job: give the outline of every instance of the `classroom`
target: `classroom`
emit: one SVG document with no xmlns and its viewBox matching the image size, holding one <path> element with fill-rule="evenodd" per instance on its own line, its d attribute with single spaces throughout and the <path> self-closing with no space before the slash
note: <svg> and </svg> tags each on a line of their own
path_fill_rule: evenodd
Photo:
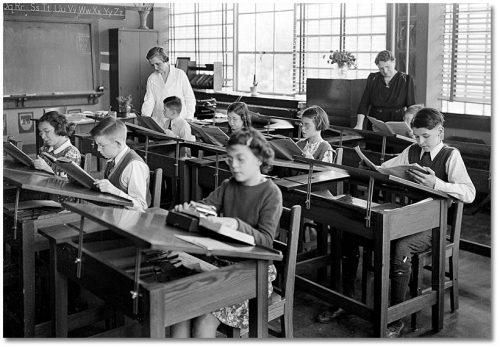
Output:
<svg viewBox="0 0 500 347">
<path fill-rule="evenodd" d="M 493 342 L 492 172 L 493 6 L 491 2 L 309 2 L 275 1 L 189 2 L 175 1 L 162 3 L 99 2 L 39 3 L 3 3 L 3 243 L 3 341 L 23 341 L 27 338 L 107 338 L 118 339 L 255 338 L 272 342 L 280 338 L 314 342 L 375 342 L 384 339 Z"/>
</svg>

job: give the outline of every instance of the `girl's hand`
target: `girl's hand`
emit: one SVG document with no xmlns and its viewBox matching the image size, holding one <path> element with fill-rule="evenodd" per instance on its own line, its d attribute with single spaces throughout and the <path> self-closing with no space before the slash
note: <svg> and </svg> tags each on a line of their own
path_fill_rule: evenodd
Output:
<svg viewBox="0 0 500 347">
<path fill-rule="evenodd" d="M 94 183 L 101 192 L 104 192 L 116 195 L 120 195 L 121 190 L 116 187 L 107 179 L 102 179 L 100 180 L 96 180 L 95 183 Z"/>
<path fill-rule="evenodd" d="M 212 222 L 219 223 L 224 225 L 232 229 L 237 230 L 239 226 L 239 225 L 238 221 L 234 218 L 228 217 L 216 217 L 212 216 L 210 217 L 206 217 Z"/>
<path fill-rule="evenodd" d="M 186 202 L 182 203 L 184 204 L 179 204 L 174 206 L 174 211 L 181 212 L 185 209 L 189 209 L 189 207 L 190 203 Z"/>
<path fill-rule="evenodd" d="M 304 153 L 304 157 L 310 159 L 314 159 L 313 155 L 311 154 L 313 153 L 305 152 Z"/>
<path fill-rule="evenodd" d="M 54 173 L 54 172 L 48 163 L 43 159 L 39 156 L 37 156 L 37 158 L 33 160 L 34 167 L 39 170 L 48 171 L 46 172 Z"/>
</svg>

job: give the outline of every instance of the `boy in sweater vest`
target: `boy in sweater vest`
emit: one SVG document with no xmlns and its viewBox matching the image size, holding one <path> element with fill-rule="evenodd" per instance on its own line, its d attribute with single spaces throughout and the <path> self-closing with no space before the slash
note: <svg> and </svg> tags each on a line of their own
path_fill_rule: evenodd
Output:
<svg viewBox="0 0 500 347">
<path fill-rule="evenodd" d="M 104 179 L 98 180 L 95 183 L 101 192 L 107 192 L 133 201 L 133 208 L 143 211 L 148 208 L 151 199 L 149 191 L 149 180 L 150 173 L 149 168 L 138 154 L 126 145 L 126 140 L 127 130 L 125 124 L 121 121 L 111 117 L 106 117 L 93 128 L 90 132 L 97 146 L 99 152 L 108 160 L 104 172 Z"/>
<path fill-rule="evenodd" d="M 458 150 L 443 144 L 442 140 L 444 133 L 444 117 L 438 110 L 431 108 L 421 108 L 410 123 L 417 143 L 408 147 L 398 156 L 383 163 L 381 167 L 387 167 L 417 163 L 424 167 L 428 171 L 428 175 L 414 170 L 408 170 L 412 180 L 418 183 L 443 192 L 465 203 L 471 203 L 475 197 L 475 188 L 468 174 L 464 163 Z M 432 230 L 427 230 L 420 233 L 402 238 L 395 241 L 394 248 L 391 258 L 391 306 L 404 301 L 410 278 L 412 256 L 430 249 L 432 241 Z M 400 319 L 388 325 L 387 337 L 398 337 L 404 325 Z"/>
</svg>

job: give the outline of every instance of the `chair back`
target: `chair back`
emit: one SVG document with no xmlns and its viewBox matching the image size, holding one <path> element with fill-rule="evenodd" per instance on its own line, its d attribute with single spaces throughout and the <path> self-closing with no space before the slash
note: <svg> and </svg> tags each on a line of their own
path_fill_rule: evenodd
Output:
<svg viewBox="0 0 500 347">
<path fill-rule="evenodd" d="M 161 202 L 161 196 L 163 177 L 163 170 L 162 168 L 158 168 L 150 172 L 150 182 L 149 186 L 151 197 L 151 206 L 149 207 L 158 207 L 159 209 Z"/>
<path fill-rule="evenodd" d="M 336 153 L 335 164 L 342 165 L 343 155 L 343 148 L 340 147 L 336 149 Z"/>
<path fill-rule="evenodd" d="M 278 240 L 274 240 L 274 249 L 279 250 L 283 253 L 283 260 L 280 262 L 275 262 L 276 267 L 281 269 L 283 271 L 278 271 L 279 275 L 275 291 L 282 296 L 286 300 L 285 311 L 290 310 L 290 314 L 293 309 L 293 300 L 295 281 L 295 277 L 298 243 L 300 231 L 301 211 L 301 205 L 295 205 L 290 208 L 283 207 L 283 211 L 280 221 L 280 231 L 286 231 L 286 243 Z"/>
<path fill-rule="evenodd" d="M 461 228 L 463 211 L 463 207 L 464 203 L 461 201 L 454 201 L 454 202 L 448 211 L 448 225 L 451 225 L 449 236 L 449 242 L 452 243 L 458 252 L 459 240 L 460 242 Z"/>
<path fill-rule="evenodd" d="M 82 169 L 86 172 L 90 174 L 91 173 L 92 165 L 92 154 L 90 153 L 85 153 L 87 154 L 82 154 L 81 159 L 81 163 L 80 165 Z"/>
</svg>

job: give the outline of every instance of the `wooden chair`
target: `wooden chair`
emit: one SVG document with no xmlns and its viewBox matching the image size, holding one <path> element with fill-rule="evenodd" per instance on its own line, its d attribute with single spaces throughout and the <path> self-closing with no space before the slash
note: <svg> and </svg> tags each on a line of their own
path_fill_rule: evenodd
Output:
<svg viewBox="0 0 500 347">
<path fill-rule="evenodd" d="M 273 245 L 275 249 L 280 250 L 284 256 L 281 262 L 274 262 L 278 272 L 278 278 L 273 282 L 274 290 L 269 300 L 268 323 L 280 317 L 281 330 L 277 331 L 270 327 L 269 332 L 273 335 L 288 338 L 293 338 L 293 304 L 295 280 L 295 273 L 297 254 L 297 250 L 300 227 L 301 209 L 301 205 L 296 205 L 289 208 L 283 207 L 283 212 L 281 218 L 278 239 L 282 240 L 287 238 L 286 243 L 281 241 L 275 240 Z M 222 324 L 219 329 L 229 337 L 237 338 L 248 335 L 248 330 L 230 327 Z"/>
<path fill-rule="evenodd" d="M 459 253 L 459 248 L 463 210 L 463 202 L 457 201 L 450 207 L 448 219 L 449 229 L 449 233 L 445 247 L 445 256 L 448 261 L 448 270 L 445 274 L 446 278 L 444 285 L 445 289 L 450 289 L 450 307 L 452 313 L 459 308 L 459 292 L 458 275 Z M 412 279 L 410 283 L 410 293 L 414 296 L 421 295 L 423 291 L 430 290 L 430 288 L 422 289 L 423 283 L 424 269 L 432 269 L 432 253 L 430 249 L 429 251 L 414 255 L 412 258 Z M 411 315 L 411 326 L 414 331 L 416 329 L 417 311 Z"/>
</svg>

